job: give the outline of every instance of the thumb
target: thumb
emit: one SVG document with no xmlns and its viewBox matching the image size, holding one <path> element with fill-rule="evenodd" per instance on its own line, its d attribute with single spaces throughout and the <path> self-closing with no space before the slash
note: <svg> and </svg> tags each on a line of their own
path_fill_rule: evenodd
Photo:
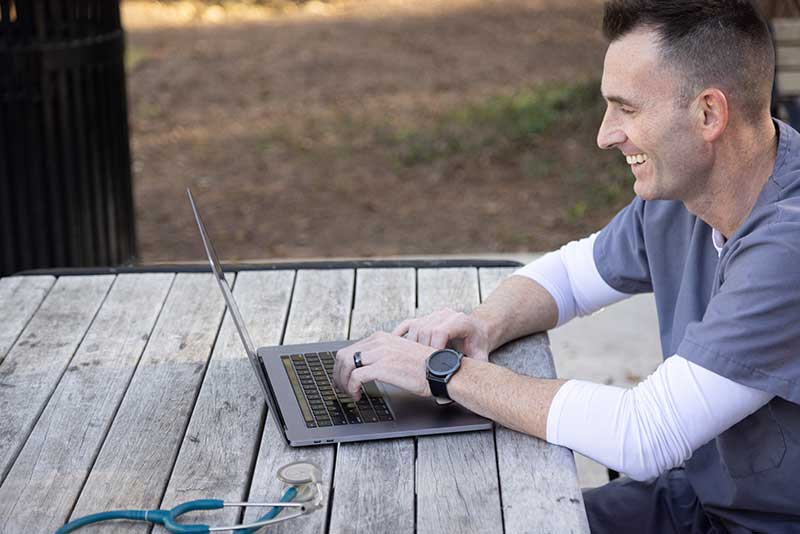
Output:
<svg viewBox="0 0 800 534">
<path fill-rule="evenodd" d="M 488 361 L 489 357 L 487 348 L 476 343 L 476 339 L 473 337 L 465 340 L 464 344 L 464 348 L 463 352 L 467 355 L 475 359 L 479 360 Z"/>
</svg>

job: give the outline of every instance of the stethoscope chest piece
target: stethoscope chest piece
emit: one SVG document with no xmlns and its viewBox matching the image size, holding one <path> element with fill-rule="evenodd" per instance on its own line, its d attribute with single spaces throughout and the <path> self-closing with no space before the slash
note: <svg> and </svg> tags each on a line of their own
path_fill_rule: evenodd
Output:
<svg viewBox="0 0 800 534">
<path fill-rule="evenodd" d="M 305 460 L 301 460 L 287 464 L 279 468 L 277 474 L 278 479 L 289 486 L 297 488 L 297 495 L 295 499 L 298 502 L 306 502 L 309 510 L 321 508 L 324 500 L 322 482 L 322 471 L 315 463 Z"/>
<path fill-rule="evenodd" d="M 315 483 L 321 481 L 321 469 L 314 463 L 307 461 L 297 461 L 285 465 L 279 468 L 277 474 L 277 478 L 283 482 L 291 486 L 300 486 Z"/>
</svg>

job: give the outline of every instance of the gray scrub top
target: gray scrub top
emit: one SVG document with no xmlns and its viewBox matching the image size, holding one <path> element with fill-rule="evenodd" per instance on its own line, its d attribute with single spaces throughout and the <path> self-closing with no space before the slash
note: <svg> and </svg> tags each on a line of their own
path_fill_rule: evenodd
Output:
<svg viewBox="0 0 800 534">
<path fill-rule="evenodd" d="M 624 293 L 654 292 L 664 359 L 676 354 L 733 381 L 774 394 L 772 401 L 695 451 L 685 465 L 688 478 L 706 512 L 732 532 L 800 532 L 800 133 L 776 119 L 778 150 L 773 173 L 762 190 L 750 215 L 724 246 L 719 256 L 712 242 L 712 227 L 687 211 L 681 201 L 645 201 L 637 197 L 602 230 L 594 244 L 594 258 L 602 278 L 612 287 Z"/>
</svg>

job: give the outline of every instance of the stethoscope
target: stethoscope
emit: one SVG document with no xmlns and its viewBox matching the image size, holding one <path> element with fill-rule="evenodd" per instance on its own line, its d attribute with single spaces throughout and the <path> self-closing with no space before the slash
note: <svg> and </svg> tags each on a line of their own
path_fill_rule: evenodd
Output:
<svg viewBox="0 0 800 534">
<path fill-rule="evenodd" d="M 311 461 L 298 461 L 282 466 L 277 473 L 277 478 L 288 486 L 277 503 L 226 502 L 216 499 L 203 499 L 186 502 L 167 510 L 120 510 L 97 513 L 80 518 L 68 523 L 57 530 L 55 534 L 66 534 L 87 525 L 107 520 L 122 519 L 147 522 L 164 526 L 169 532 L 177 534 L 208 534 L 212 532 L 233 531 L 251 534 L 262 527 L 300 517 L 323 507 L 323 481 L 321 469 Z M 193 511 L 214 510 L 226 507 L 273 507 L 270 511 L 252 523 L 229 526 L 212 527 L 201 524 L 182 524 L 177 521 L 180 515 Z M 277 517 L 285 509 L 294 511 Z"/>
</svg>

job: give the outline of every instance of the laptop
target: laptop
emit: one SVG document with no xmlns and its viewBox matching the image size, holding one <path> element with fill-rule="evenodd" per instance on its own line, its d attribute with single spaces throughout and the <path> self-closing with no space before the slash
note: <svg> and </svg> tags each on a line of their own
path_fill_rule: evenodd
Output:
<svg viewBox="0 0 800 534">
<path fill-rule="evenodd" d="M 337 389 L 333 384 L 332 373 L 336 351 L 354 342 L 346 340 L 255 348 L 246 328 L 213 246 L 206 232 L 191 191 L 186 189 L 211 267 L 264 395 L 268 409 L 289 445 L 297 447 L 343 442 L 350 442 L 492 429 L 493 422 L 477 415 L 454 403 L 442 406 L 437 404 L 434 399 L 418 397 L 392 385 L 376 382 L 364 384 L 361 400 L 357 402 Z"/>
</svg>

